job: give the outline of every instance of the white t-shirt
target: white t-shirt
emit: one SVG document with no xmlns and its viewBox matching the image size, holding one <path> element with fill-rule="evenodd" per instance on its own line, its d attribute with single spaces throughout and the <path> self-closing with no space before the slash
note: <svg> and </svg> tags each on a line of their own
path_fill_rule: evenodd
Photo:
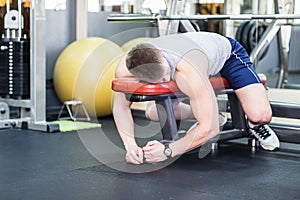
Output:
<svg viewBox="0 0 300 200">
<path fill-rule="evenodd" d="M 231 51 L 231 45 L 228 39 L 218 34 L 209 32 L 190 32 L 178 34 L 168 35 L 152 39 L 153 40 L 147 41 L 151 44 L 159 48 L 163 49 L 164 55 L 168 62 L 169 62 L 171 69 L 176 67 L 182 56 L 193 49 L 199 50 L 203 52 L 207 56 L 209 63 L 208 76 L 213 76 L 217 74 L 222 68 L 226 60 L 230 57 Z M 172 67 L 171 65 L 176 65 Z"/>
</svg>

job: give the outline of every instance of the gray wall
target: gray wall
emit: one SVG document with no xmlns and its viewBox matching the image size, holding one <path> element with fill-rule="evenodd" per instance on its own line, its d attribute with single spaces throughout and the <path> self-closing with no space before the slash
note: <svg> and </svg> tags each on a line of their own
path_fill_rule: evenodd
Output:
<svg viewBox="0 0 300 200">
<path fill-rule="evenodd" d="M 106 12 L 102 12 L 98 13 L 88 13 L 88 36 L 96 36 L 106 38 L 111 40 L 120 45 L 124 44 L 125 42 L 138 37 L 154 37 L 158 35 L 158 30 L 155 24 L 150 23 L 146 22 L 107 22 L 107 17 L 112 13 Z"/>
</svg>

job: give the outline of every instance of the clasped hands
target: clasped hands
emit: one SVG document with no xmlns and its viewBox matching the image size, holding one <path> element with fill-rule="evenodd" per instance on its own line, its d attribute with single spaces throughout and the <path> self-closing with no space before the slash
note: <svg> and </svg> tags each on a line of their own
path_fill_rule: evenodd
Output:
<svg viewBox="0 0 300 200">
<path fill-rule="evenodd" d="M 142 148 L 136 145 L 132 146 L 133 147 L 128 148 L 126 155 L 126 160 L 128 163 L 137 164 L 141 164 L 145 161 L 149 163 L 154 163 L 163 161 L 167 159 L 167 157 L 164 153 L 165 146 L 161 143 L 155 140 L 154 141 L 150 141 L 143 147 Z"/>
</svg>

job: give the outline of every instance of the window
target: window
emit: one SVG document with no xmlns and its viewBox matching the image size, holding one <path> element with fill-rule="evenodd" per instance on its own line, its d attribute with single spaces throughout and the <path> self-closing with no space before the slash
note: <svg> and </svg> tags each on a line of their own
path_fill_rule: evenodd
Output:
<svg viewBox="0 0 300 200">
<path fill-rule="evenodd" d="M 66 8 L 66 0 L 45 0 L 45 9 L 63 10 L 67 9 Z"/>
</svg>

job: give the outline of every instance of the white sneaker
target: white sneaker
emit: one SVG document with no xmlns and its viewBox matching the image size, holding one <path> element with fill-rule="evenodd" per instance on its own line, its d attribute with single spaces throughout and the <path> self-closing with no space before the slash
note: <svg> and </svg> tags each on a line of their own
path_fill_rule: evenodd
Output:
<svg viewBox="0 0 300 200">
<path fill-rule="evenodd" d="M 257 125 L 249 129 L 252 134 L 260 141 L 260 145 L 261 145 L 263 149 L 272 151 L 275 150 L 279 149 L 280 145 L 279 139 L 278 138 L 274 131 L 267 125 Z"/>
</svg>

